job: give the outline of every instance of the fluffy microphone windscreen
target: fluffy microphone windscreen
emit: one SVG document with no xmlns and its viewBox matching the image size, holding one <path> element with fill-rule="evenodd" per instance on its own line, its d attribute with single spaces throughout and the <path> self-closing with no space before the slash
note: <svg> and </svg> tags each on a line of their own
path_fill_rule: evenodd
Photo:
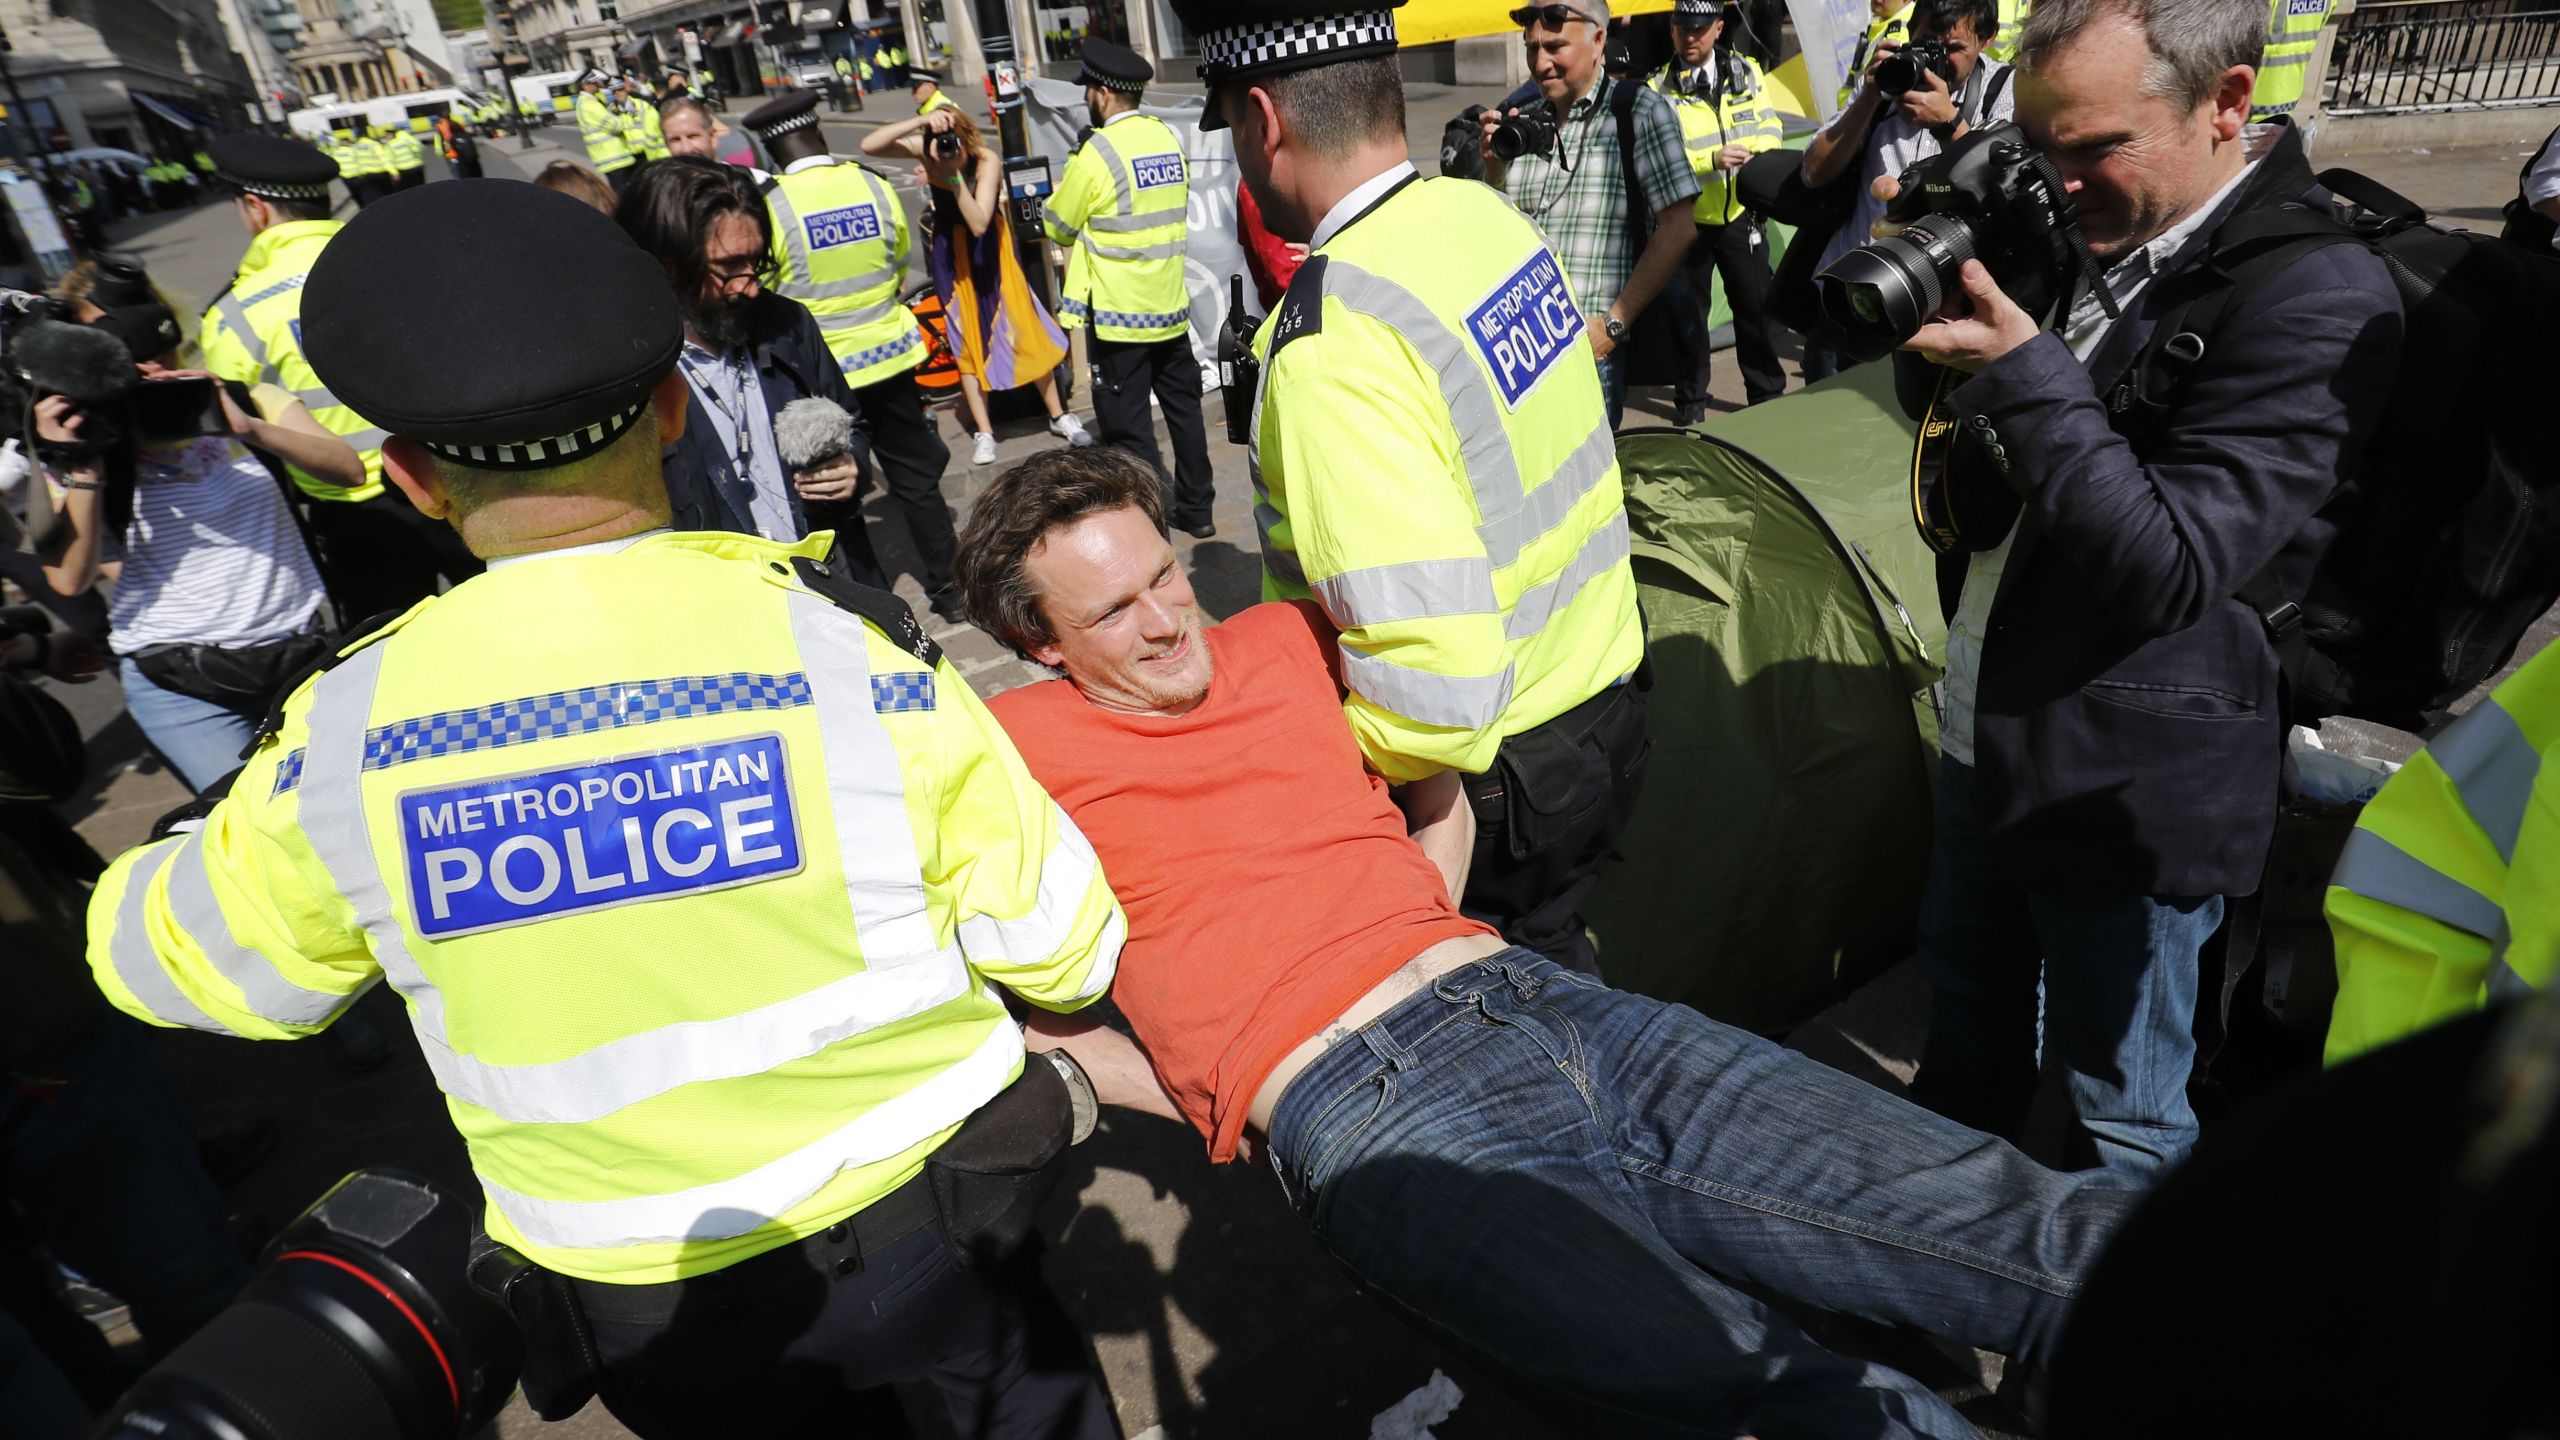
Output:
<svg viewBox="0 0 2560 1440">
<path fill-rule="evenodd" d="M 787 403 L 774 417 L 776 451 L 786 466 L 795 470 L 806 469 L 847 453 L 852 449 L 852 417 L 840 404 L 822 397 L 807 397 Z"/>
<path fill-rule="evenodd" d="M 8 356 L 15 369 L 38 389 L 63 394 L 83 404 L 100 404 L 123 395 L 138 380 L 134 360 L 123 342 L 103 329 L 39 319 L 17 327 L 8 339 Z"/>
</svg>

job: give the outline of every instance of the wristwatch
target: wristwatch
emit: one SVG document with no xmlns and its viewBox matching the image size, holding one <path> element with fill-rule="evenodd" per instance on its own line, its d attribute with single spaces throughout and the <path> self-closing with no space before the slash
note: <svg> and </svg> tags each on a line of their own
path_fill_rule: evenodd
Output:
<svg viewBox="0 0 2560 1440">
<path fill-rule="evenodd" d="M 1628 331 L 1627 323 L 1614 314 L 1604 315 L 1604 331 L 1613 345 L 1623 341 Z"/>
<path fill-rule="evenodd" d="M 1098 1099 L 1089 1077 L 1079 1063 L 1061 1048 L 1037 1052 L 1052 1065 L 1065 1083 L 1071 1106 L 1071 1144 L 1081 1144 L 1093 1134 L 1098 1124 Z"/>
</svg>

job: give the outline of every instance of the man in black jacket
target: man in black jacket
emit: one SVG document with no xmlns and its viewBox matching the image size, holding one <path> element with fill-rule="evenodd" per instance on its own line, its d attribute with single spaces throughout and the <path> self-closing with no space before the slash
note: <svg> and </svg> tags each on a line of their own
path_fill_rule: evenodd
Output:
<svg viewBox="0 0 2560 1440">
<path fill-rule="evenodd" d="M 765 287 L 772 256 L 769 213 L 746 170 L 698 158 L 673 156 L 638 178 L 616 207 L 617 222 L 662 263 L 686 320 L 680 364 L 690 389 L 685 425 L 662 452 L 665 478 L 678 530 L 729 530 L 788 540 L 814 530 L 833 530 L 857 580 L 881 589 L 890 588 L 862 521 L 858 497 L 869 446 L 862 410 L 809 310 Z M 776 451 L 773 417 L 794 400 L 813 397 L 834 401 L 854 417 L 854 452 L 836 462 L 793 471 Z"/>
<path fill-rule="evenodd" d="M 1964 266 L 1964 296 L 1905 348 L 1971 375 L 1949 397 L 1974 461 L 2018 496 L 2018 519 L 1968 558 L 1950 616 L 1944 772 L 1920 948 L 1934 1003 L 1915 1093 L 1952 1117 L 2013 1138 L 2023 1125 L 2041 1043 L 2068 1083 L 2080 1160 L 2141 1177 L 2178 1160 L 2196 1125 L 2186 1099 L 2200 948 L 2219 924 L 2224 898 L 2257 887 L 2278 806 L 2283 747 L 2278 660 L 2259 613 L 2238 594 L 2264 571 L 2281 594 L 2299 595 L 2350 502 L 2353 459 L 2372 437 L 2398 367 L 2403 317 L 2380 258 L 2355 244 L 2319 248 L 2252 289 L 2228 314 L 2155 421 L 2137 428 L 2104 403 L 2165 313 L 2210 283 L 2202 262 L 2226 216 L 2301 200 L 2315 187 L 2294 135 L 2253 164 L 2242 139 L 2266 13 L 2256 0 L 2041 0 L 2021 40 L 2017 120 L 2060 168 L 2121 320 L 2087 296 L 2049 333 L 2007 299 L 1978 262 Z"/>
</svg>

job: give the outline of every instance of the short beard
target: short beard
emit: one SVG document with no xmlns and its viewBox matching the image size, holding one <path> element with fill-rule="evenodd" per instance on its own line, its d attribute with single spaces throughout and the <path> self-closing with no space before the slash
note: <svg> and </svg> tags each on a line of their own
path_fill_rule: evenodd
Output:
<svg viewBox="0 0 2560 1440">
<path fill-rule="evenodd" d="M 706 348 L 723 353 L 742 347 L 747 341 L 747 324 L 744 305 L 715 300 L 706 303 L 700 302 L 685 307 L 685 324 Z"/>
</svg>

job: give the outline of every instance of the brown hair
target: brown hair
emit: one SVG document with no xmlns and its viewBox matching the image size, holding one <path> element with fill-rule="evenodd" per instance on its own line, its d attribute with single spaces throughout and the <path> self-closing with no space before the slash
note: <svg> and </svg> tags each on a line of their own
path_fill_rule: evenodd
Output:
<svg viewBox="0 0 2560 1440">
<path fill-rule="evenodd" d="M 598 172 L 579 162 L 564 159 L 551 162 L 532 182 L 543 188 L 563 193 L 588 204 L 609 216 L 615 213 L 616 197 L 610 185 Z"/>
<path fill-rule="evenodd" d="M 1027 557 L 1053 530 L 1093 514 L 1131 507 L 1140 509 L 1160 533 L 1165 527 L 1160 481 L 1151 465 L 1113 446 L 1049 449 L 1002 473 L 976 499 L 959 542 L 958 580 L 970 620 L 1027 660 L 1031 648 L 1055 639 L 1026 570 Z"/>
</svg>

